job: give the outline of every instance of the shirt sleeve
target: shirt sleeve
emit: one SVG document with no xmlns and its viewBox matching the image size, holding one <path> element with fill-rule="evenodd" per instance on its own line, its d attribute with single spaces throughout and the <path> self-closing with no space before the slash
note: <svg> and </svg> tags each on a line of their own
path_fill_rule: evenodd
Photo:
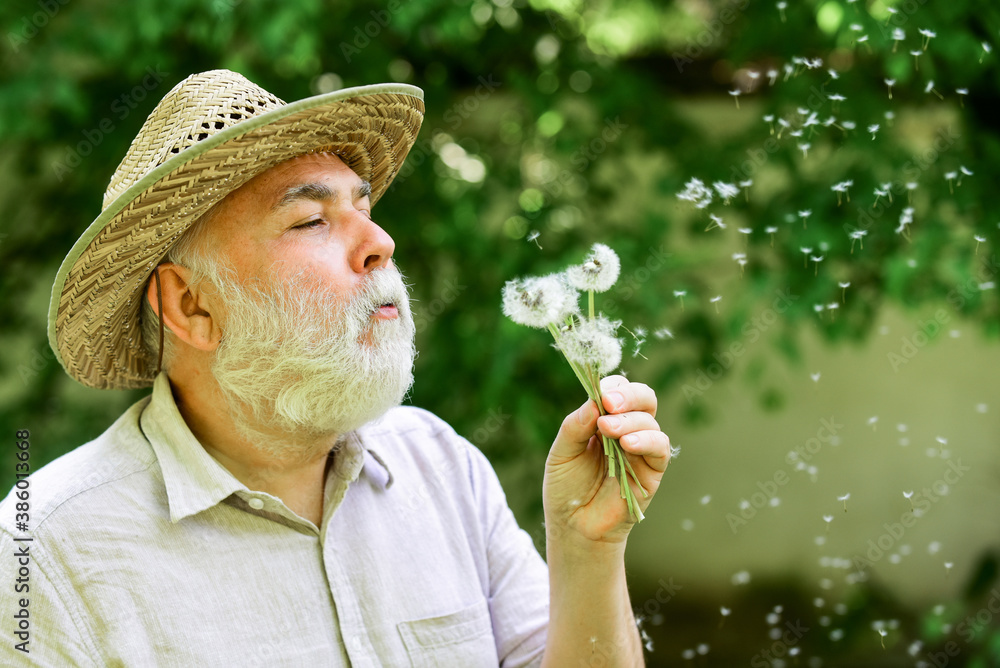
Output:
<svg viewBox="0 0 1000 668">
<path fill-rule="evenodd" d="M 68 603 L 76 597 L 72 590 L 62 592 L 46 574 L 44 564 L 39 563 L 39 543 L 35 541 L 15 541 L 7 531 L 0 530 L 0 553 L 6 566 L 4 570 L 8 575 L 0 589 L 0 612 L 5 620 L 2 645 L 0 643 L 0 665 L 46 668 L 60 668 L 68 666 L 88 667 L 98 665 L 93 659 L 92 647 L 77 623 L 83 620 L 80 615 L 72 615 Z M 25 615 L 27 621 L 23 623 L 17 615 Z M 28 556 L 19 556 L 26 551 Z"/>
<path fill-rule="evenodd" d="M 540 665 L 545 647 L 549 617 L 549 591 L 548 568 L 536 549 L 529 534 L 518 527 L 495 472 L 484 455 L 470 443 L 467 449 L 470 461 L 470 481 L 474 492 L 487 551 L 489 586 L 488 601 L 500 665 L 504 668 L 517 668 Z"/>
</svg>

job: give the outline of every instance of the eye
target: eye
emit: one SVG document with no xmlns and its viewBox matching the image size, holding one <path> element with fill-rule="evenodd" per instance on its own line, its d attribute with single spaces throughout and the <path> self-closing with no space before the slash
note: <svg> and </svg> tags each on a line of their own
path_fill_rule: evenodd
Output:
<svg viewBox="0 0 1000 668">
<path fill-rule="evenodd" d="M 291 230 L 292 229 L 312 229 L 319 226 L 325 224 L 325 220 L 321 218 L 316 218 L 308 220 L 296 225 L 292 226 Z"/>
</svg>

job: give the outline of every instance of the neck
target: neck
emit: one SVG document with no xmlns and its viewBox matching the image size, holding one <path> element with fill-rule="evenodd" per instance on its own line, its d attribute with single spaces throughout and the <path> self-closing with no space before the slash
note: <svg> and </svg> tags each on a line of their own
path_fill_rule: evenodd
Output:
<svg viewBox="0 0 1000 668">
<path fill-rule="evenodd" d="M 260 437 L 251 441 L 237 425 L 232 416 L 229 405 L 213 377 L 199 369 L 194 375 L 172 368 L 169 375 L 176 405 L 193 434 L 208 453 L 249 489 L 264 492 L 281 499 L 289 509 L 319 527 L 322 520 L 325 481 L 329 456 L 338 441 L 336 434 L 306 441 L 293 441 L 285 435 L 273 434 L 259 428 Z M 254 444 L 268 441 L 276 446 L 270 453 Z"/>
</svg>

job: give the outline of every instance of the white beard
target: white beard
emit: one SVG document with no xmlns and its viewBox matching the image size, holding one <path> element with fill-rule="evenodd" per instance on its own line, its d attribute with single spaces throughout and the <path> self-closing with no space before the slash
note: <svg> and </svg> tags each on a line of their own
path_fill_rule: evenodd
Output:
<svg viewBox="0 0 1000 668">
<path fill-rule="evenodd" d="M 310 275 L 303 273 L 291 281 L 248 286 L 237 283 L 223 269 L 208 279 L 217 287 L 225 310 L 223 334 L 212 365 L 213 374 L 227 400 L 233 421 L 256 448 L 277 459 L 308 458 L 329 451 L 329 437 L 341 436 L 381 417 L 387 410 L 400 404 L 412 383 L 415 329 L 405 284 L 394 264 L 369 273 L 356 294 L 346 300 L 329 292 Z M 373 316 L 382 304 L 395 304 L 399 317 L 388 321 Z M 317 453 L 302 450 L 311 442 L 326 450 Z"/>
</svg>

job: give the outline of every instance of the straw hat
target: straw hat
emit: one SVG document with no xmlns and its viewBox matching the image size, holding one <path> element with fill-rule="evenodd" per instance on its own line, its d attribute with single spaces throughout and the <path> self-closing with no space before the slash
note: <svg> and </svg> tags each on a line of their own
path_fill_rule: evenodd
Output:
<svg viewBox="0 0 1000 668">
<path fill-rule="evenodd" d="M 321 151 L 334 152 L 363 179 L 370 181 L 372 205 L 386 190 L 415 141 L 424 114 L 423 91 L 407 84 L 382 84 L 345 89 L 287 104 L 238 74 L 224 69 L 189 76 L 172 89 L 149 115 L 114 174 L 104 196 L 102 212 L 77 241 L 61 265 L 53 287 L 48 319 L 48 339 L 61 364 L 74 379 L 89 387 L 121 389 L 151 386 L 157 369 L 147 361 L 141 340 L 139 313 L 145 286 L 154 268 L 185 231 L 214 204 L 258 174 L 297 155 Z"/>
</svg>

